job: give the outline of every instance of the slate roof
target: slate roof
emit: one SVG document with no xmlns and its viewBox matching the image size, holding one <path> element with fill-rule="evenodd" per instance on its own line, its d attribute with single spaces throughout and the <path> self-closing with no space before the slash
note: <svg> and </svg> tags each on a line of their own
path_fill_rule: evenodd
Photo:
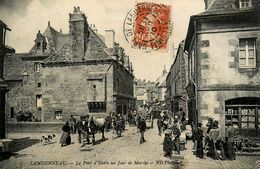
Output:
<svg viewBox="0 0 260 169">
<path fill-rule="evenodd" d="M 184 47 L 184 50 L 188 50 L 189 44 L 190 46 L 192 36 L 194 32 L 194 22 L 192 22 L 196 19 L 213 16 L 231 15 L 244 14 L 242 13 L 255 12 L 260 12 L 260 0 L 252 0 L 252 6 L 251 8 L 239 9 L 239 0 L 214 0 L 210 7 L 205 11 L 199 14 L 191 16 L 190 18 L 188 30 L 187 34 L 185 39 L 186 39 Z"/>
<path fill-rule="evenodd" d="M 87 44 L 87 48 L 84 56 L 80 57 L 72 57 L 74 56 L 70 54 L 70 49 L 69 40 L 67 40 L 63 46 L 63 47 L 46 59 L 44 61 L 45 64 L 54 63 L 65 63 L 78 62 L 82 62 L 92 60 L 99 60 L 110 59 L 110 58 L 106 51 L 107 48 L 105 44 L 101 38 L 89 27 L 88 29 L 89 33 L 89 40 Z"/>
<path fill-rule="evenodd" d="M 7 27 L 7 26 L 4 22 L 0 20 L 0 26 L 3 27 Z"/>
<path fill-rule="evenodd" d="M 197 15 L 200 15 L 198 16 L 209 15 L 216 15 L 223 14 L 240 13 L 252 11 L 260 10 L 260 0 L 252 0 L 252 8 L 242 9 L 244 10 L 239 9 L 239 0 L 215 0 L 209 8 L 205 11 Z"/>
<path fill-rule="evenodd" d="M 57 31 L 48 24 L 48 26 L 42 35 L 46 38 L 47 45 L 47 49 L 41 54 L 40 55 L 41 56 L 50 56 L 51 54 L 56 52 L 56 51 L 61 49 L 69 39 L 69 35 L 67 34 L 63 34 Z M 36 51 L 35 48 L 36 48 L 36 44 L 35 43 L 27 55 L 23 56 L 24 57 L 34 57 L 39 56 L 39 55 Z"/>
</svg>

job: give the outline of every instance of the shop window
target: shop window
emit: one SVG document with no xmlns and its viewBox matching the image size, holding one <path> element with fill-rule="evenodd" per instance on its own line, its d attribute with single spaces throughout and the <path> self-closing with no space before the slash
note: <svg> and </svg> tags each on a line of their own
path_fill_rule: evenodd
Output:
<svg viewBox="0 0 260 169">
<path fill-rule="evenodd" d="M 62 110 L 55 110 L 54 113 L 55 119 L 58 120 L 62 120 L 63 116 L 62 118 Z"/>
<path fill-rule="evenodd" d="M 240 10 L 241 9 L 251 8 L 252 6 L 252 0 L 240 0 L 239 3 Z"/>
<path fill-rule="evenodd" d="M 254 97 L 243 97 L 239 98 L 236 98 L 225 101 L 225 120 L 227 125 L 227 122 L 231 122 L 236 129 L 236 133 L 242 135 L 255 137 L 255 136 L 259 135 L 260 131 L 260 98 Z"/>
<path fill-rule="evenodd" d="M 249 39 L 240 39 L 239 42 L 239 67 L 242 68 L 255 68 L 256 66 L 256 40 L 255 38 L 251 38 Z"/>
</svg>

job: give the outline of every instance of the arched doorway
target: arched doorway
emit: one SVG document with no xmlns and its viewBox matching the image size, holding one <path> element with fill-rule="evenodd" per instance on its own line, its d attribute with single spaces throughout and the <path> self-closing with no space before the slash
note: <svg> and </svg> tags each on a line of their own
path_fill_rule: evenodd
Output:
<svg viewBox="0 0 260 169">
<path fill-rule="evenodd" d="M 240 97 L 231 99 L 225 101 L 225 121 L 227 125 L 227 121 L 231 121 L 233 125 L 236 129 L 239 134 L 247 136 L 251 136 L 256 137 L 254 136 L 260 135 L 260 97 Z"/>
</svg>

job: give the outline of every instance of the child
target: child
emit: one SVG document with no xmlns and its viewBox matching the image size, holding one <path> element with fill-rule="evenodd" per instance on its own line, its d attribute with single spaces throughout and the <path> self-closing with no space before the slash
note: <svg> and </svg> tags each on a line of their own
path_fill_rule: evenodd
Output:
<svg viewBox="0 0 260 169">
<path fill-rule="evenodd" d="M 165 155 L 163 156 L 167 157 L 171 157 L 173 149 L 173 142 L 171 136 L 171 130 L 167 130 L 166 129 L 165 134 L 163 145 L 163 150 L 165 153 Z"/>
</svg>

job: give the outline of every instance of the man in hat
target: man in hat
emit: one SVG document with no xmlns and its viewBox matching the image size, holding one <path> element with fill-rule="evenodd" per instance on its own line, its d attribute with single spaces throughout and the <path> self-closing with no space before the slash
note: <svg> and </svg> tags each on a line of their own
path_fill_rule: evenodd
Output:
<svg viewBox="0 0 260 169">
<path fill-rule="evenodd" d="M 81 120 L 78 123 L 78 137 L 79 143 L 82 143 L 81 147 L 82 146 L 84 146 L 85 145 L 84 140 L 87 140 L 87 144 L 90 144 L 89 133 L 89 128 L 88 123 L 89 115 L 85 115 L 87 116 L 81 116 Z M 83 140 L 81 138 L 82 136 Z"/>
<path fill-rule="evenodd" d="M 141 135 L 140 140 L 140 144 L 144 143 L 146 141 L 144 137 L 144 133 L 146 129 L 146 122 L 143 116 L 140 121 L 140 126 L 139 124 L 140 128 L 139 127 Z"/>
</svg>

